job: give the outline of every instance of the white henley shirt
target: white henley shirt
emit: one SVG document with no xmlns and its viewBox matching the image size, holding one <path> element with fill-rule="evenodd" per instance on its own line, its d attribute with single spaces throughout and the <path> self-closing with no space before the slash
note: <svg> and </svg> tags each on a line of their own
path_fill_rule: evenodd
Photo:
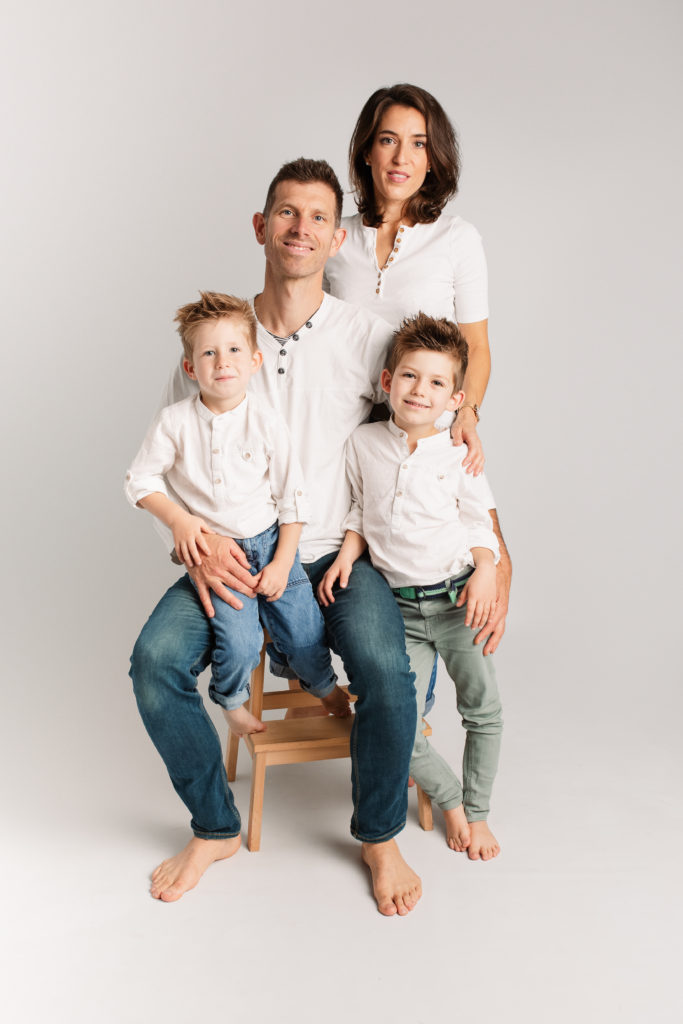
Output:
<svg viewBox="0 0 683 1024">
<path fill-rule="evenodd" d="M 221 414 L 213 414 L 196 394 L 163 409 L 153 422 L 137 455 L 126 475 L 125 494 L 135 508 L 139 499 L 158 491 L 199 517 L 218 533 L 238 539 L 256 536 L 277 521 L 282 525 L 309 521 L 310 511 L 304 487 L 304 476 L 284 420 L 264 402 L 249 395 L 234 409 Z"/>
<path fill-rule="evenodd" d="M 490 548 L 498 562 L 499 548 L 488 511 L 495 506 L 493 496 L 483 474 L 476 478 L 461 469 L 467 448 L 453 446 L 448 430 L 418 441 L 415 451 L 410 454 L 406 434 L 392 421 L 364 424 L 354 431 L 347 445 L 347 474 L 351 483 L 353 502 L 343 526 L 362 535 L 367 542 L 372 563 L 385 577 L 391 587 L 430 585 L 461 574 L 467 566 L 473 566 L 472 547 Z"/>
</svg>

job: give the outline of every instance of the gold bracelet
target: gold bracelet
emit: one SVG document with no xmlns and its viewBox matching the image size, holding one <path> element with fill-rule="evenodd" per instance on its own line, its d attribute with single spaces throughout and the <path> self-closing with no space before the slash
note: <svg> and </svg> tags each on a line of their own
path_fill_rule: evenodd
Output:
<svg viewBox="0 0 683 1024">
<path fill-rule="evenodd" d="M 475 403 L 463 403 L 456 412 L 456 419 L 459 412 L 466 408 L 471 408 L 475 415 L 477 423 L 480 419 L 479 406 Z"/>
</svg>

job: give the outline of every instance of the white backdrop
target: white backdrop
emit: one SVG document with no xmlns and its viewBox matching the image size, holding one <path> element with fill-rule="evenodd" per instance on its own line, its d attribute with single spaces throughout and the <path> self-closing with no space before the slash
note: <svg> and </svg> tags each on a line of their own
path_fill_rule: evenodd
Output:
<svg viewBox="0 0 683 1024">
<path fill-rule="evenodd" d="M 418 83 L 437 95 L 459 129 L 464 157 L 462 188 L 453 207 L 481 230 L 489 259 L 493 372 L 481 422 L 488 469 L 515 568 L 508 636 L 500 650 L 499 671 L 507 677 L 508 756 L 534 770 L 534 737 L 561 722 L 567 730 L 556 768 L 571 792 L 574 758 L 592 761 L 623 799 L 646 763 L 660 780 L 653 795 L 673 814 L 671 780 L 680 780 L 678 648 L 680 556 L 680 306 L 681 8 L 674 0 L 463 2 L 324 5 L 297 0 L 247 8 L 214 0 L 28 2 L 3 15 L 0 84 L 5 101 L 1 192 L 3 209 L 2 316 L 5 351 L 4 448 L 5 659 L 3 753 L 11 830 L 22 835 L 89 834 L 95 823 L 136 812 L 146 828 L 145 779 L 168 785 L 137 719 L 126 673 L 129 650 L 146 615 L 174 574 L 149 522 L 129 509 L 122 495 L 123 474 L 142 437 L 179 344 L 171 323 L 174 311 L 203 287 L 252 296 L 262 284 L 263 260 L 249 223 L 280 163 L 300 155 L 328 158 L 347 188 L 346 147 L 361 104 L 376 87 L 402 80 Z"/>
</svg>

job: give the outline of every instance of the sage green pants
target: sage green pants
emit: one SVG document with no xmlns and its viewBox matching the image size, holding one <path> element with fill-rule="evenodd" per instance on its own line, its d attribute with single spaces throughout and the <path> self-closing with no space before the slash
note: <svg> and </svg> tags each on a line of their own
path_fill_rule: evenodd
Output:
<svg viewBox="0 0 683 1024">
<path fill-rule="evenodd" d="M 410 765 L 410 773 L 417 783 L 443 811 L 463 804 L 468 821 L 485 820 L 488 816 L 491 791 L 497 769 L 502 729 L 502 712 L 491 654 L 483 657 L 484 644 L 474 645 L 476 631 L 464 625 L 466 609 L 457 608 L 446 595 L 428 600 L 409 600 L 396 596 L 406 626 L 406 647 L 416 679 L 418 724 Z M 422 715 L 436 651 L 441 656 L 456 687 L 457 705 L 466 733 L 463 761 L 463 781 L 462 785 L 453 770 L 422 734 Z"/>
</svg>

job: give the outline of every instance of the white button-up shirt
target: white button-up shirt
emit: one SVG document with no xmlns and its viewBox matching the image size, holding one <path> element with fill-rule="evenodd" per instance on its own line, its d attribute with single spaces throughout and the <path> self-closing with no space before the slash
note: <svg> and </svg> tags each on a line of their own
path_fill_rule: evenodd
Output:
<svg viewBox="0 0 683 1024">
<path fill-rule="evenodd" d="M 294 447 L 302 464 L 311 506 L 311 517 L 301 534 L 300 551 L 302 562 L 311 562 L 339 548 L 343 539 L 342 522 L 351 503 L 350 489 L 345 472 L 345 443 L 353 430 L 367 419 L 373 404 L 385 399 L 379 382 L 392 332 L 389 325 L 374 314 L 325 294 L 321 306 L 291 338 L 283 340 L 274 337 L 258 324 L 258 346 L 263 354 L 263 366 L 250 380 L 250 394 L 263 397 L 280 413 L 288 425 Z M 197 389 L 178 364 L 171 379 L 165 400 L 175 401 Z"/>
<path fill-rule="evenodd" d="M 206 522 L 215 532 L 238 539 L 256 536 L 277 521 L 282 525 L 295 522 L 306 522 L 310 514 L 303 473 L 282 417 L 264 403 L 248 395 L 236 408 L 222 414 L 213 414 L 196 395 L 162 409 L 150 428 L 140 449 L 126 476 L 125 493 L 133 506 L 149 493 L 160 492 Z"/>
<path fill-rule="evenodd" d="M 493 496 L 483 474 L 476 478 L 462 470 L 462 462 L 468 452 L 466 446 L 453 447 L 448 430 L 418 441 L 415 451 L 410 453 L 406 435 L 393 421 L 367 424 L 355 430 L 347 446 L 347 469 L 354 501 L 343 525 L 366 538 L 373 565 L 381 571 L 392 587 L 430 585 L 458 575 L 468 566 L 474 566 L 471 548 L 484 547 L 492 550 L 497 561 L 500 553 L 488 511 L 495 506 Z"/>
</svg>

